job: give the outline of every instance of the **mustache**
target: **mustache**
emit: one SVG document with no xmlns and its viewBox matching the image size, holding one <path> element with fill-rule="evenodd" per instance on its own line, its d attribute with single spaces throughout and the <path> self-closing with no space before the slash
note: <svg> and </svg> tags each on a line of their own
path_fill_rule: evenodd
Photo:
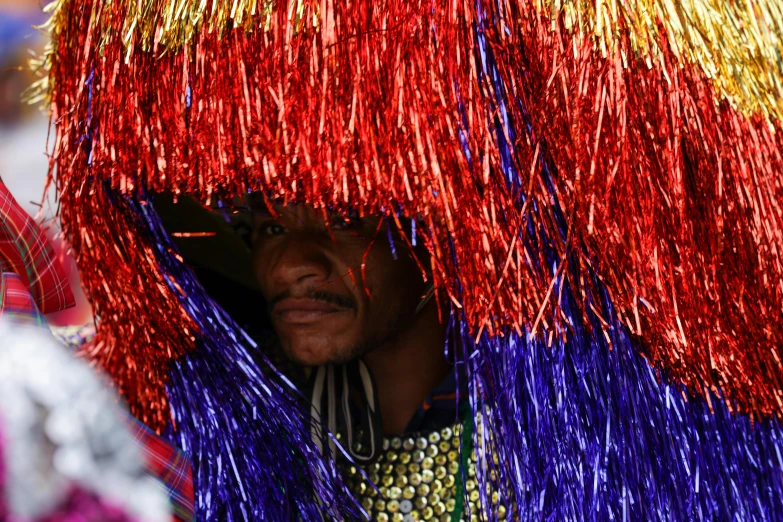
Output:
<svg viewBox="0 0 783 522">
<path fill-rule="evenodd" d="M 324 291 L 312 291 L 300 296 L 295 296 L 299 298 L 306 298 L 327 303 L 342 308 L 357 310 L 357 305 L 354 299 L 350 297 Z M 268 303 L 267 307 L 269 312 L 272 313 L 276 305 L 286 299 L 294 297 L 290 290 L 281 293 L 271 299 Z"/>
</svg>

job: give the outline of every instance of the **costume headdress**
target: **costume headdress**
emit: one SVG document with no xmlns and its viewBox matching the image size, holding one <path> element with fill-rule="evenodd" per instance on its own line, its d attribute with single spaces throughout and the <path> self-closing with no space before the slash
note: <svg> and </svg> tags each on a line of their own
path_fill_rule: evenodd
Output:
<svg viewBox="0 0 783 522">
<path fill-rule="evenodd" d="M 428 245 L 436 287 L 447 292 L 454 328 L 466 349 L 472 404 L 491 405 L 480 419 L 493 437 L 481 439 L 479 482 L 509 489 L 507 502 L 525 518 L 584 519 L 630 516 L 635 519 L 726 518 L 774 518 L 783 512 L 780 453 L 783 404 L 783 290 L 781 189 L 783 12 L 776 1 L 723 2 L 718 0 L 555 2 L 547 0 L 389 1 L 58 0 L 52 6 L 48 85 L 56 131 L 52 160 L 64 228 L 78 257 L 84 284 L 97 315 L 99 335 L 89 354 L 113 376 L 139 418 L 172 435 L 194 459 L 201 519 L 315 517 L 326 507 L 344 515 L 350 507 L 334 468 L 305 441 L 305 421 L 281 386 L 264 377 L 251 360 L 253 345 L 197 284 L 158 219 L 149 192 L 187 193 L 211 205 L 251 191 L 316 206 L 383 214 L 402 229 L 401 215 L 417 218 L 405 237 Z"/>
</svg>

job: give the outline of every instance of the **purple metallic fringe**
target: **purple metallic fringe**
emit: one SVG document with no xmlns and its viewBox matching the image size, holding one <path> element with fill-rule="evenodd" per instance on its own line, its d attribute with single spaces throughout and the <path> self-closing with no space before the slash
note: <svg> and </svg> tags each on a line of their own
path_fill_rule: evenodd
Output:
<svg viewBox="0 0 783 522">
<path fill-rule="evenodd" d="M 247 336 L 206 293 L 192 272 L 173 255 L 175 248 L 155 212 L 151 201 L 144 204 L 122 198 L 140 218 L 139 223 L 156 240 L 162 272 L 175 279 L 186 295 L 182 303 L 201 329 L 199 349 L 172 364 L 167 387 L 174 423 L 167 436 L 190 457 L 193 468 L 197 521 L 216 521 L 359 520 L 361 511 L 343 484 L 333 460 L 320 455 L 309 435 L 309 414 L 297 404 L 298 397 L 292 384 L 276 371 Z"/>
<path fill-rule="evenodd" d="M 559 304 L 571 328 L 547 347 L 541 334 L 532 338 L 508 332 L 502 337 L 482 336 L 477 344 L 464 322 L 452 317 L 452 335 L 463 348 L 463 360 L 467 361 L 470 399 L 475 414 L 483 411 L 484 432 L 493 436 L 473 439 L 480 460 L 478 489 L 487 508 L 483 520 L 499 519 L 485 488 L 501 492 L 501 505 L 515 505 L 519 520 L 583 521 L 602 520 L 678 521 L 693 520 L 783 520 L 783 430 L 778 419 L 768 419 L 752 424 L 748 416 L 732 414 L 722 399 L 711 393 L 712 412 L 704 397 L 687 391 L 651 368 L 619 319 L 596 273 L 586 274 L 601 295 L 589 295 L 593 306 L 610 323 L 610 342 L 603 336 L 600 320 L 591 309 L 586 314 L 593 331 L 586 331 L 581 310 L 563 275 L 557 276 L 558 257 L 543 235 L 528 234 L 523 240 L 540 242 L 530 248 L 544 250 L 550 266 L 537 268 L 559 278 L 551 295 L 560 297 Z M 497 108 L 496 141 L 503 159 L 512 156 L 516 130 L 527 131 L 530 139 L 536 139 L 529 121 L 511 122 L 507 109 L 506 90 L 496 70 L 491 47 L 484 45 L 482 31 L 475 30 L 484 70 L 498 98 L 487 101 Z M 541 168 L 544 185 L 550 188 L 552 207 L 561 228 L 559 242 L 565 239 L 567 225 L 554 192 L 555 169 L 547 160 L 546 143 L 541 143 Z M 504 161 L 503 175 L 512 191 L 520 188 L 512 161 Z"/>
<path fill-rule="evenodd" d="M 713 413 L 704 398 L 689 393 L 649 366 L 616 316 L 606 292 L 590 297 L 612 328 L 609 344 L 593 311 L 587 318 L 595 327 L 587 332 L 571 288 L 558 286 L 552 294 L 561 296 L 560 304 L 573 329 L 547 347 L 540 336 L 531 338 L 507 332 L 503 337 L 482 336 L 477 345 L 461 317 L 451 316 L 450 339 L 463 347 L 463 363 L 468 366 L 469 397 L 475 413 L 482 412 L 483 436 L 473 438 L 479 459 L 478 485 L 486 511 L 483 520 L 498 520 L 498 514 L 487 494 L 486 484 L 500 492 L 500 503 L 521 520 L 581 521 L 604 520 L 783 520 L 783 429 L 776 419 L 753 423 L 744 415 L 732 415 L 720 397 L 712 396 Z M 168 391 L 177 428 L 170 436 L 193 459 L 198 517 L 201 521 L 268 520 L 322 520 L 318 499 L 330 517 L 359 520 L 359 509 L 346 491 L 333 462 L 318 455 L 307 434 L 307 417 L 290 393 L 261 371 L 256 361 L 263 360 L 247 337 L 206 294 L 190 271 L 171 254 L 175 249 L 151 207 L 130 203 L 158 243 L 160 268 L 186 290 L 183 304 L 201 328 L 201 348 L 173 365 Z M 528 122 L 511 122 L 506 108 L 510 101 L 501 96 L 490 101 L 498 110 L 496 141 L 504 159 L 503 175 L 513 190 L 519 189 L 511 146 L 518 130 L 533 133 Z M 496 93 L 506 93 L 478 27 L 479 52 Z M 543 182 L 552 188 L 556 174 L 546 160 L 546 144 L 541 144 Z M 535 268 L 555 274 L 558 260 L 552 251 L 549 266 Z M 547 249 L 547 239 L 529 233 L 526 240 L 541 239 L 536 248 Z M 600 288 L 599 274 L 585 274 Z M 558 204 L 552 189 L 552 200 L 556 213 Z M 558 216 L 565 234 L 565 218 Z"/>
</svg>

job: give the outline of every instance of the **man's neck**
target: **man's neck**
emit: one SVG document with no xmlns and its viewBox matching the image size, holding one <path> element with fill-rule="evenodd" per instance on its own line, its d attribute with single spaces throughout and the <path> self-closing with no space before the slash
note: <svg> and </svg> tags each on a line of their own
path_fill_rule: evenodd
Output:
<svg viewBox="0 0 783 522">
<path fill-rule="evenodd" d="M 437 305 L 433 299 L 413 320 L 412 324 L 389 344 L 380 349 L 368 353 L 363 358 L 375 378 L 384 431 L 386 435 L 402 434 L 413 415 L 434 388 L 438 386 L 452 369 L 444 355 L 445 335 L 445 327 L 439 322 Z"/>
</svg>

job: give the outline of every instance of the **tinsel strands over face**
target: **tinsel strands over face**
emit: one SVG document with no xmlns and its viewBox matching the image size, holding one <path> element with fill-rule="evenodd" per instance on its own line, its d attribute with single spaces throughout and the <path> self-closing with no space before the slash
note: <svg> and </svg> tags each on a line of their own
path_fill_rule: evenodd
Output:
<svg viewBox="0 0 783 522">
<path fill-rule="evenodd" d="M 583 311 L 593 282 L 581 278 L 589 267 L 604 281 L 623 324 L 641 339 L 649 360 L 694 389 L 715 391 L 733 408 L 765 415 L 783 411 L 781 228 L 781 131 L 774 110 L 743 112 L 729 104 L 676 31 L 644 33 L 655 45 L 639 46 L 638 36 L 619 15 L 592 21 L 579 32 L 561 13 L 524 0 L 493 2 L 287 2 L 237 5 L 243 21 L 233 30 L 223 2 L 180 4 L 181 12 L 172 17 L 173 2 L 149 3 L 156 29 L 128 29 L 138 3 L 61 0 L 53 21 L 52 98 L 57 135 L 53 160 L 63 201 L 67 230 L 88 275 L 85 284 L 102 317 L 134 317 L 134 323 L 107 319 L 99 328 L 106 343 L 101 351 L 120 361 L 123 335 L 159 337 L 150 352 L 171 358 L 194 347 L 189 337 L 175 341 L 174 323 L 190 324 L 169 291 L 104 275 L 122 264 L 160 280 L 146 260 L 143 243 L 131 254 L 102 243 L 109 233 L 131 243 L 131 228 L 111 229 L 115 211 L 93 196 L 101 182 L 130 193 L 145 189 L 193 193 L 204 200 L 259 189 L 272 196 L 370 213 L 394 210 L 421 217 L 438 282 L 463 309 L 475 335 L 511 329 L 561 339 L 574 326 L 561 312 L 550 265 L 540 249 L 551 248 Z M 611 22 L 611 45 L 599 45 L 584 37 L 601 20 Z M 142 374 L 158 371 L 146 354 L 132 359 Z M 768 67 L 771 84 L 758 87 L 768 93 L 780 71 Z M 764 3 L 772 28 L 778 11 Z M 156 406 L 164 401 L 156 392 L 144 399 Z M 598 336 L 611 337 L 605 321 Z M 763 41 L 780 42 L 768 30 Z"/>
<path fill-rule="evenodd" d="M 309 412 L 296 403 L 301 399 L 286 380 L 274 370 L 252 340 L 211 300 L 194 275 L 177 254 L 151 203 L 142 200 L 128 202 L 128 208 L 138 217 L 137 230 L 155 249 L 150 253 L 167 277 L 167 284 L 195 323 L 199 334 L 198 348 L 170 365 L 167 389 L 173 422 L 166 433 L 190 458 L 194 474 L 197 519 L 201 521 L 312 520 L 359 520 L 362 512 L 345 488 L 333 460 L 321 455 L 311 439 Z"/>
</svg>

